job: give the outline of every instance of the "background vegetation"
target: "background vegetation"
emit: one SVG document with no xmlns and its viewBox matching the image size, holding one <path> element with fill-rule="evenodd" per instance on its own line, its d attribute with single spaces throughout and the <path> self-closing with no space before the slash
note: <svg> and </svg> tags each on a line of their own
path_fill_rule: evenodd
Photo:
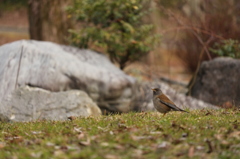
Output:
<svg viewBox="0 0 240 159">
<path fill-rule="evenodd" d="M 0 0 L 0 17 L 7 16 L 2 12 L 11 10 L 15 12 L 19 8 L 25 8 L 35 6 L 40 6 L 40 9 L 35 12 L 40 15 L 30 14 L 28 19 L 38 19 L 40 20 L 30 24 L 30 30 L 39 26 L 43 29 L 33 29 L 36 35 L 40 35 L 41 40 L 52 41 L 67 44 L 66 40 L 68 35 L 66 30 L 71 28 L 71 34 L 72 44 L 81 47 L 87 47 L 99 51 L 107 53 L 112 60 L 120 64 L 122 68 L 135 61 L 139 61 L 141 56 L 145 57 L 150 51 L 151 53 L 144 61 L 147 74 L 152 72 L 156 73 L 162 70 L 154 70 L 157 64 L 161 62 L 161 68 L 165 62 L 167 57 L 171 57 L 173 52 L 182 60 L 189 71 L 194 72 L 201 62 L 205 60 L 210 60 L 222 54 L 219 51 L 216 55 L 216 48 L 221 47 L 217 45 L 226 45 L 231 44 L 225 41 L 231 39 L 235 41 L 239 41 L 240 7 L 240 1 L 234 0 L 227 1 L 223 0 L 159 0 L 153 1 L 137 0 L 106 1 L 102 0 L 98 1 L 86 0 L 69 0 L 65 3 L 56 3 L 56 1 L 46 0 L 42 1 L 22 0 Z M 156 40 L 161 33 L 161 47 L 154 50 Z M 66 12 L 66 7 L 71 5 L 72 1 L 75 6 L 69 8 L 70 14 Z M 75 19 L 72 25 L 68 18 Z M 37 39 L 40 37 L 34 37 L 32 32 L 30 38 Z M 226 49 L 224 56 L 233 56 L 228 54 Z M 9 41 L 0 39 L 0 42 Z M 34 4 L 28 6 L 29 2 Z M 77 26 L 74 22 L 78 22 Z M 6 32 L 3 36 L 6 37 Z M 46 7 L 48 11 L 44 10 Z"/>
<path fill-rule="evenodd" d="M 70 6 L 68 10 L 71 16 L 73 16 L 80 24 L 80 29 L 70 30 L 71 35 L 70 39 L 72 44 L 81 48 L 89 48 L 95 50 L 100 50 L 108 55 L 113 62 L 117 62 L 122 70 L 129 62 L 133 62 L 138 60 L 152 50 L 159 40 L 159 36 L 155 35 L 153 31 L 153 25 L 147 23 L 143 21 L 145 16 L 150 12 L 149 6 L 151 1 L 141 0 L 124 0 L 112 1 L 100 0 L 96 1 L 90 0 L 75 0 L 71 7 Z"/>
<path fill-rule="evenodd" d="M 239 11 L 240 1 L 234 0 L 227 1 L 223 0 L 193 0 L 195 1 L 182 0 L 178 1 L 174 0 L 158 0 L 158 6 L 160 11 L 172 26 L 176 25 L 174 31 L 173 36 L 167 37 L 172 41 L 170 47 L 174 47 L 176 55 L 184 61 L 187 67 L 191 71 L 195 71 L 200 63 L 205 60 L 210 60 L 217 56 L 217 55 L 221 55 L 220 51 L 211 51 L 211 47 L 225 47 L 232 48 L 232 44 L 228 39 L 239 40 L 240 30 L 238 26 L 240 25 L 240 13 Z M 229 50 L 229 51 L 225 49 L 224 54 L 225 56 L 229 56 L 237 58 L 237 56 L 232 56 L 234 50 L 234 49 Z M 223 45 L 225 46 L 218 46 Z"/>
</svg>

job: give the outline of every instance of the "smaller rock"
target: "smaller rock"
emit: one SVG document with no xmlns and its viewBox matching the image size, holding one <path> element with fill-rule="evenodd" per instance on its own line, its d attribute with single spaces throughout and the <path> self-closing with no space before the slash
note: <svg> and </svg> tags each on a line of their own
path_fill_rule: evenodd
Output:
<svg viewBox="0 0 240 159">
<path fill-rule="evenodd" d="M 101 114 L 101 110 L 98 107 L 86 93 L 82 91 L 74 90 L 62 92 L 52 92 L 38 88 L 28 87 L 29 86 L 24 86 L 17 89 L 5 100 L 1 103 L 0 107 L 0 111 L 8 117 L 12 119 L 12 121 L 29 121 L 42 119 L 53 120 L 65 120 L 69 118 L 67 117 L 74 116 L 80 116 L 84 117 L 91 116 L 97 116 Z"/>
<path fill-rule="evenodd" d="M 0 122 L 10 122 L 11 121 L 6 115 L 0 114 Z"/>
<path fill-rule="evenodd" d="M 229 103 L 228 105 L 240 106 L 240 69 L 240 60 L 238 60 L 230 58 L 221 57 L 219 58 L 215 58 L 214 60 L 205 62 L 202 63 L 192 87 L 192 88 L 189 93 L 192 96 L 196 98 L 215 105 L 220 105 L 224 107 L 225 103 Z"/>
</svg>

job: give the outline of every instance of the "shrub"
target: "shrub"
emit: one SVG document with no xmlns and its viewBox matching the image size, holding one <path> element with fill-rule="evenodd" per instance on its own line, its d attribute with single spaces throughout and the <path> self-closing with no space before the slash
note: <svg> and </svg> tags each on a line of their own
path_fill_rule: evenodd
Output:
<svg viewBox="0 0 240 159">
<path fill-rule="evenodd" d="M 211 50 L 210 51 L 218 55 L 219 56 L 225 56 L 235 58 L 240 58 L 240 44 L 238 40 L 227 39 L 229 40 L 224 40 L 219 43 L 220 42 L 215 43 L 214 47 L 209 49 Z"/>
<path fill-rule="evenodd" d="M 141 0 L 120 0 L 116 1 L 98 0 L 99 1 L 91 0 L 75 0 L 72 6 L 68 7 L 69 14 L 75 18 L 80 24 L 80 29 L 74 29 L 70 30 L 71 35 L 70 40 L 72 44 L 81 48 L 89 48 L 95 50 L 100 50 L 108 54 L 111 60 L 115 62 L 119 63 L 121 70 L 129 63 L 138 60 L 145 55 L 151 51 L 158 42 L 160 36 L 154 34 L 154 29 L 153 25 L 144 23 L 143 18 L 151 11 L 143 6 L 148 5 L 149 1 Z"/>
</svg>

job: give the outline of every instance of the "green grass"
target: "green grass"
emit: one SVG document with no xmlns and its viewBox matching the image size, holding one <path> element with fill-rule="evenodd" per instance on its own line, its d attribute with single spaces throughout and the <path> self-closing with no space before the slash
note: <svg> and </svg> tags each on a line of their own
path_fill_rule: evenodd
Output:
<svg viewBox="0 0 240 159">
<path fill-rule="evenodd" d="M 240 154 L 240 110 L 224 110 L 204 110 L 192 111 L 191 113 L 171 112 L 162 117 L 162 114 L 156 112 L 142 113 L 133 113 L 103 116 L 95 118 L 91 117 L 85 118 L 77 118 L 67 121 L 42 121 L 19 123 L 0 123 L 0 158 L 15 158 L 19 159 L 36 158 L 57 158 L 61 159 L 70 158 L 106 158 L 110 159 L 127 158 L 147 158 L 223 158 L 239 158 Z"/>
</svg>

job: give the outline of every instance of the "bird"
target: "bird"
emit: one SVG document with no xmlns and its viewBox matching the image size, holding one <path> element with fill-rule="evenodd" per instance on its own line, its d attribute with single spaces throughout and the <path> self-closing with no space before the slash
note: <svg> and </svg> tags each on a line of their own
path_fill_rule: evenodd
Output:
<svg viewBox="0 0 240 159">
<path fill-rule="evenodd" d="M 166 113 L 167 113 L 172 110 L 175 111 L 180 111 L 190 113 L 188 112 L 184 110 L 183 110 L 175 105 L 161 90 L 160 88 L 155 88 L 151 90 L 153 90 L 153 101 L 154 107 L 155 107 L 157 111 L 160 111 L 158 112 L 165 114 L 163 115 L 164 117 Z"/>
</svg>

